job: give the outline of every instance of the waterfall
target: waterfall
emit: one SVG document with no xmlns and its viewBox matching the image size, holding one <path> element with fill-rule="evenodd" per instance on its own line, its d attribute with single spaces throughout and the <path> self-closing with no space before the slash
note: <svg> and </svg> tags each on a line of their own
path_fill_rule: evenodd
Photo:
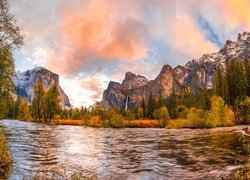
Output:
<svg viewBox="0 0 250 180">
<path fill-rule="evenodd" d="M 126 96 L 126 101 L 125 108 L 125 112 L 128 108 L 128 106 L 129 96 Z"/>
</svg>

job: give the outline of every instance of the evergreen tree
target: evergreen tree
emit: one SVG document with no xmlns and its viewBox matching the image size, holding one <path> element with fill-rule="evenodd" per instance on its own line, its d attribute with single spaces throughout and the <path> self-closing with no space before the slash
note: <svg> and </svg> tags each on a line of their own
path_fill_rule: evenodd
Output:
<svg viewBox="0 0 250 180">
<path fill-rule="evenodd" d="M 156 106 L 156 101 L 152 94 L 151 90 L 149 95 L 148 102 L 148 113 L 147 111 L 148 115 L 147 113 L 148 118 L 153 118 L 153 114 L 155 110 Z"/>
<path fill-rule="evenodd" d="M 170 114 L 172 118 L 176 118 L 178 115 L 176 107 L 177 107 L 177 98 L 174 86 L 173 87 L 173 91 L 171 95 L 170 96 Z"/>
<path fill-rule="evenodd" d="M 250 98 L 250 67 L 249 60 L 248 59 L 244 59 L 244 67 L 247 83 L 247 96 L 249 96 Z"/>
<path fill-rule="evenodd" d="M 226 62 L 226 69 L 225 78 L 223 82 L 225 90 L 224 91 L 223 95 L 226 100 L 230 105 L 234 105 L 234 103 L 235 99 L 239 97 L 239 100 L 244 100 L 246 96 L 247 92 L 247 80 L 246 76 L 242 63 L 241 64 L 239 60 L 231 60 L 231 62 L 230 63 Z"/>
<path fill-rule="evenodd" d="M 222 69 L 221 64 L 218 64 L 217 69 L 217 70 L 214 76 L 215 82 L 215 87 L 217 96 L 218 96 L 222 97 L 223 95 L 223 87 L 222 87 L 223 85 L 222 80 L 223 82 L 222 73 Z"/>
<path fill-rule="evenodd" d="M 143 117 L 146 117 L 146 106 L 144 96 L 142 99 L 141 106 L 142 110 L 143 108 Z"/>
<path fill-rule="evenodd" d="M 161 108 L 159 107 L 163 106 L 163 100 L 161 90 L 159 90 L 159 93 L 157 103 L 156 108 Z"/>
</svg>

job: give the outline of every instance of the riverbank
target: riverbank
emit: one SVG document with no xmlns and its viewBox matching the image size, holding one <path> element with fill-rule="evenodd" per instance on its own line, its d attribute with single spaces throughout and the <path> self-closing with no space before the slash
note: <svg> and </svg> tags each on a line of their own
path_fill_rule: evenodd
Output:
<svg viewBox="0 0 250 180">
<path fill-rule="evenodd" d="M 192 126 L 192 124 L 186 119 L 171 119 L 165 127 L 165 128 L 170 129 L 181 129 L 185 128 L 192 129 L 209 129 L 220 128 L 224 128 L 229 127 L 227 128 L 242 127 L 247 127 L 249 126 L 249 132 L 248 132 L 250 135 L 250 125 L 240 125 L 225 126 L 219 127 L 221 126 L 215 127 L 209 127 L 203 126 L 205 127 L 200 127 Z M 109 128 L 108 121 L 103 122 L 97 121 L 95 122 L 91 120 L 85 121 L 87 120 L 74 120 L 67 119 L 63 120 L 53 120 L 50 122 L 44 124 L 57 125 L 63 125 L 82 126 L 91 127 L 104 128 Z M 158 120 L 146 119 L 141 119 L 139 120 L 125 120 L 120 123 L 116 128 L 160 128 Z M 32 122 L 37 122 L 35 121 L 29 121 Z"/>
<path fill-rule="evenodd" d="M 124 120 L 121 125 L 121 128 L 125 128 L 123 127 L 130 128 L 159 128 L 159 124 L 157 120 L 144 119 L 142 120 Z M 89 121 L 81 120 L 53 120 L 48 124 L 55 125 L 70 125 L 81 126 L 98 127 L 108 127 L 108 122 L 103 124 L 103 123 Z"/>
<path fill-rule="evenodd" d="M 0 128 L 0 179 L 5 178 L 9 177 L 8 176 L 8 174 L 11 169 L 12 165 L 11 155 L 10 150 L 9 150 L 7 141 L 5 136 L 6 134 L 3 128 L 1 126 Z"/>
</svg>

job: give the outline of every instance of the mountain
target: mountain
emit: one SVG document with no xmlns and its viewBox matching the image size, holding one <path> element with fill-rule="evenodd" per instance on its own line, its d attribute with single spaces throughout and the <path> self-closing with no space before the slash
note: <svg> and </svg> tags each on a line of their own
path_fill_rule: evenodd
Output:
<svg viewBox="0 0 250 180">
<path fill-rule="evenodd" d="M 48 89 L 54 84 L 58 85 L 60 94 L 61 104 L 64 107 L 70 107 L 70 102 L 68 97 L 64 92 L 60 86 L 59 83 L 59 75 L 56 74 L 42 67 L 38 67 L 24 72 L 17 72 L 16 75 L 17 76 L 13 78 L 14 85 L 15 83 L 15 88 L 16 94 L 24 98 L 26 98 L 31 102 L 33 98 L 34 94 L 33 93 L 35 84 L 39 83 L 43 84 L 44 88 Z"/>
<path fill-rule="evenodd" d="M 173 88 L 177 92 L 186 87 L 190 87 L 192 93 L 194 94 L 201 90 L 205 88 L 213 88 L 213 76 L 216 71 L 218 63 L 225 67 L 225 62 L 234 59 L 239 59 L 250 58 L 250 32 L 243 32 L 238 35 L 238 39 L 234 41 L 227 40 L 223 48 L 218 51 L 219 52 L 209 54 L 205 54 L 198 59 L 194 59 L 190 61 L 183 66 L 178 65 L 177 67 L 173 68 L 169 65 L 164 65 L 159 74 L 154 80 L 149 81 L 145 78 L 137 78 L 139 77 L 144 77 L 139 75 L 137 76 L 131 72 L 126 73 L 125 78 L 122 84 L 115 82 L 111 81 L 108 86 L 108 87 L 104 92 L 102 101 L 110 108 L 122 109 L 123 111 L 126 107 L 134 109 L 138 104 L 140 104 L 143 98 L 144 98 L 146 102 L 150 92 L 151 92 L 153 96 L 157 98 L 160 91 L 163 98 L 167 97 L 173 92 Z"/>
</svg>

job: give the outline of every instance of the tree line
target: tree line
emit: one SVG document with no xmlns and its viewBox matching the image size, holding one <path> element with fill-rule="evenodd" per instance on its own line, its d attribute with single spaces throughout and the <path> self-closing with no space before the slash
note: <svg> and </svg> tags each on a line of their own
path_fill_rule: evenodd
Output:
<svg viewBox="0 0 250 180">
<path fill-rule="evenodd" d="M 12 101 L 9 104 L 9 118 L 29 121 L 44 122 L 48 122 L 57 117 L 61 108 L 60 101 L 60 96 L 58 88 L 58 86 L 54 84 L 47 90 L 46 91 L 43 85 L 38 83 L 34 87 L 33 99 L 30 104 L 28 100 L 29 99 L 17 97 L 15 101 L 14 101 L 12 97 Z"/>
<path fill-rule="evenodd" d="M 216 94 L 224 99 L 226 103 L 227 104 L 233 108 L 235 115 L 236 121 L 239 123 L 249 123 L 250 119 L 250 104 L 249 100 L 250 94 L 250 69 L 249 60 L 245 59 L 241 61 L 237 59 L 234 59 L 229 62 L 230 61 L 226 61 L 224 69 L 220 63 L 217 68 L 217 72 L 215 74 L 215 88 Z"/>
</svg>

